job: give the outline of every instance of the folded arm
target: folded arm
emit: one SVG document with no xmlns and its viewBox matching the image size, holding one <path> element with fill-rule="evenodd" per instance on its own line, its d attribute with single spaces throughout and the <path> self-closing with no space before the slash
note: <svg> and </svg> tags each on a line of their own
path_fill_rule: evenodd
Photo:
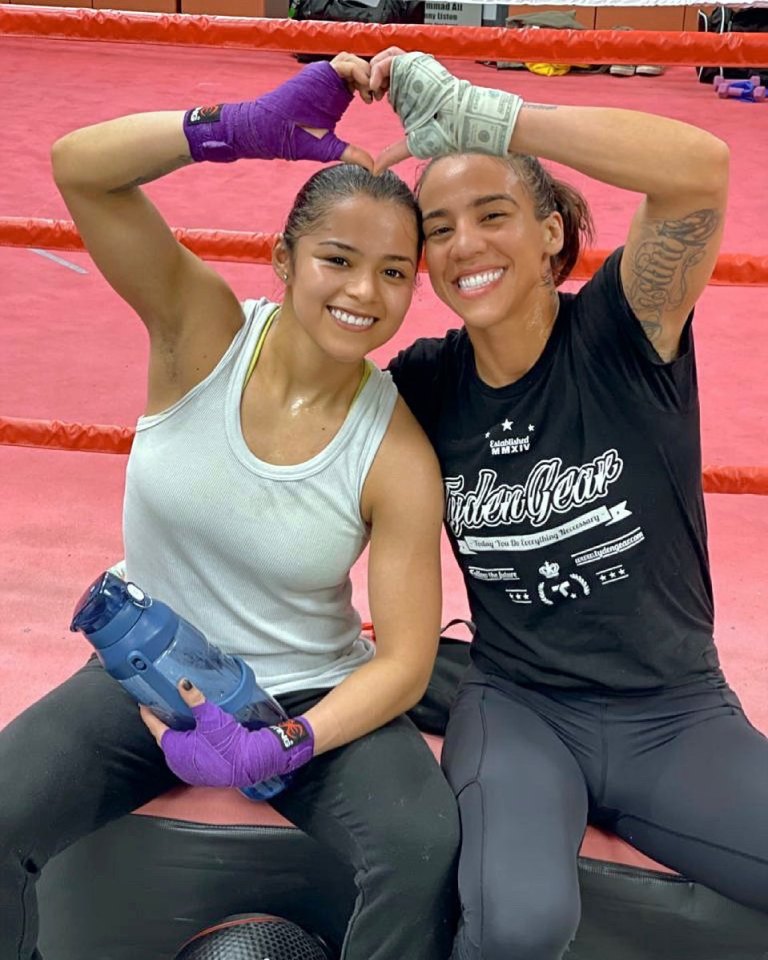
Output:
<svg viewBox="0 0 768 960">
<path fill-rule="evenodd" d="M 232 161 L 240 158 L 343 159 L 371 166 L 368 154 L 339 140 L 332 131 L 352 98 L 352 89 L 367 87 L 368 65 L 359 58 L 344 53 L 329 63 L 312 64 L 270 93 L 253 101 L 192 110 L 136 114 L 77 130 L 55 142 L 52 151 L 53 176 L 92 258 L 108 282 L 142 319 L 150 334 L 150 407 L 162 408 L 184 394 L 212 370 L 243 321 L 237 299 L 221 277 L 175 240 L 174 234 L 140 187 L 197 160 Z"/>
<path fill-rule="evenodd" d="M 709 280 L 721 242 L 728 187 L 729 150 L 724 142 L 700 128 L 663 117 L 628 110 L 593 107 L 558 107 L 525 103 L 521 111 L 509 146 L 510 151 L 528 153 L 569 166 L 599 181 L 644 195 L 631 223 L 621 265 L 621 277 L 626 297 L 662 360 L 675 357 L 685 320 Z"/>
<path fill-rule="evenodd" d="M 93 261 L 112 288 L 135 310 L 150 334 L 148 412 L 158 411 L 174 403 L 212 370 L 243 321 L 238 301 L 221 277 L 177 241 L 167 223 L 140 187 L 192 162 L 183 127 L 184 112 L 162 112 L 127 116 L 78 130 L 60 139 L 52 149 L 53 176 Z"/>
<path fill-rule="evenodd" d="M 668 360 L 675 356 L 684 322 L 711 275 L 721 241 L 728 186 L 729 151 L 725 143 L 702 129 L 675 120 L 636 111 L 598 107 L 577 107 L 523 102 L 516 94 L 473 86 L 452 76 L 431 57 L 390 48 L 375 56 L 371 63 L 371 87 L 378 98 L 389 88 L 392 103 L 406 128 L 408 148 L 421 157 L 453 152 L 522 153 L 563 164 L 604 183 L 644 195 L 630 226 L 621 267 L 622 281 L 628 300 L 659 355 Z M 376 165 L 386 166 L 408 155 L 402 143 L 386 150 Z"/>
</svg>

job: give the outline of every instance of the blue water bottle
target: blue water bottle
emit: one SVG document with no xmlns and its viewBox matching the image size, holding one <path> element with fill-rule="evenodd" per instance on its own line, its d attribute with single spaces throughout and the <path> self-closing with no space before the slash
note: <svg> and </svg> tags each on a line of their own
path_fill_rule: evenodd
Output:
<svg viewBox="0 0 768 960">
<path fill-rule="evenodd" d="M 82 632 L 92 645 L 106 672 L 120 683 L 137 702 L 146 705 L 167 725 L 175 729 L 191 729 L 194 725 L 193 714 L 178 692 L 177 685 L 184 677 L 192 682 L 207 698 L 252 730 L 288 719 L 286 713 L 270 695 L 259 686 L 250 667 L 240 657 L 224 654 L 198 630 L 164 603 L 150 597 L 134 583 L 125 581 L 108 570 L 91 584 L 76 605 L 69 630 Z M 254 800 L 269 799 L 283 790 L 290 779 L 289 775 L 270 779 L 242 789 L 241 793 Z"/>
</svg>

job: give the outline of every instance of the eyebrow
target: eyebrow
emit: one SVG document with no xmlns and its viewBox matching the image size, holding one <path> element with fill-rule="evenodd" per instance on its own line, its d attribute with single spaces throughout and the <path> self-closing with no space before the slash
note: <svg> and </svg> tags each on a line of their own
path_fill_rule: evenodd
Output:
<svg viewBox="0 0 768 960">
<path fill-rule="evenodd" d="M 475 208 L 491 203 L 499 201 L 507 201 L 519 207 L 518 201 L 512 195 L 504 193 L 498 193 L 477 198 L 470 203 L 470 207 Z M 449 211 L 445 209 L 437 209 L 423 215 L 423 222 L 432 219 L 449 216 Z"/>
<path fill-rule="evenodd" d="M 331 246 L 344 251 L 352 253 L 361 254 L 360 250 L 352 246 L 336 240 L 318 241 L 318 246 Z M 383 259 L 398 262 L 406 262 L 415 267 L 415 260 L 410 257 L 393 254 L 385 254 Z"/>
</svg>

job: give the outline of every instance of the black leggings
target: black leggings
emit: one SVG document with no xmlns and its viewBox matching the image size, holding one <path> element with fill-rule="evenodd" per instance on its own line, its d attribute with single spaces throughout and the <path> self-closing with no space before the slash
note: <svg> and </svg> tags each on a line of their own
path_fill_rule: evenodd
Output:
<svg viewBox="0 0 768 960">
<path fill-rule="evenodd" d="M 455 798 L 421 735 L 408 718 L 400 717 L 364 738 L 320 756 L 298 772 L 291 787 L 272 801 L 272 805 L 309 835 L 328 846 L 353 868 L 358 895 L 342 950 L 343 960 L 447 960 L 455 930 L 455 863 L 459 836 Z M 72 842 L 149 801 L 178 783 L 140 719 L 136 705 L 94 660 L 0 732 L 0 959 L 5 960 L 38 960 L 35 880 L 47 861 Z M 318 690 L 279 698 L 290 715 L 301 714 L 324 694 Z"/>
<path fill-rule="evenodd" d="M 463 917 L 453 956 L 457 960 L 560 960 L 575 934 L 581 913 L 576 858 L 588 821 L 606 826 L 651 858 L 739 902 L 768 912 L 768 740 L 749 724 L 734 693 L 721 681 L 704 681 L 659 693 L 622 697 L 527 689 L 486 675 L 472 667 L 453 708 L 443 756 L 443 766 L 458 797 L 463 838 L 458 875 Z"/>
</svg>

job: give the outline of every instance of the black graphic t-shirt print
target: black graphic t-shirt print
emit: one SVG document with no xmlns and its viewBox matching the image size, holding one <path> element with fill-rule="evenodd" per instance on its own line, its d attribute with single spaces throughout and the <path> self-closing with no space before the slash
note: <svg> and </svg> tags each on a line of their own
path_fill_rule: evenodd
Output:
<svg viewBox="0 0 768 960">
<path fill-rule="evenodd" d="M 418 341 L 389 365 L 397 386 L 435 446 L 442 467 L 446 499 L 446 528 L 464 577 L 477 630 L 472 655 L 482 668 L 520 682 L 569 687 L 642 690 L 718 672 L 712 636 L 712 594 L 707 561 L 694 352 L 690 330 L 686 331 L 680 357 L 671 364 L 661 364 L 625 301 L 619 279 L 619 250 L 576 295 L 561 295 L 561 311 L 542 357 L 524 377 L 507 387 L 491 388 L 477 377 L 471 343 L 465 331 L 451 331 L 445 338 Z"/>
</svg>

